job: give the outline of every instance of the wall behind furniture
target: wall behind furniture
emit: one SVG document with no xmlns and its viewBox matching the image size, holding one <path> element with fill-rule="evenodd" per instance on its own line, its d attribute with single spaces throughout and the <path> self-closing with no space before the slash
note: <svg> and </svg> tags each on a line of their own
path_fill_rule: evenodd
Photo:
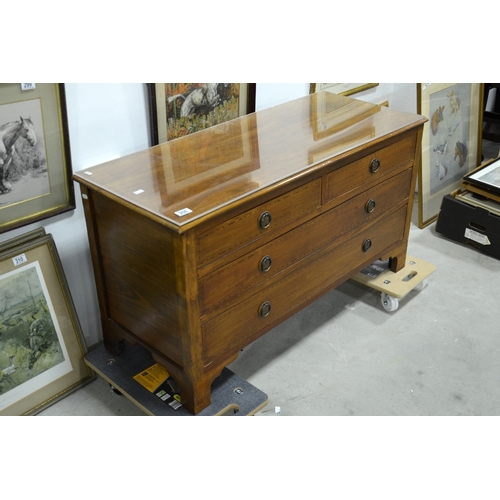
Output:
<svg viewBox="0 0 500 500">
<path fill-rule="evenodd" d="M 416 98 L 416 83 L 379 83 L 377 87 L 374 87 L 352 96 L 353 97 L 377 104 L 387 101 L 390 107 L 401 111 L 416 112 L 417 107 Z M 310 83 L 257 83 L 256 110 L 264 109 L 276 105 L 301 97 L 309 93 Z"/>
<path fill-rule="evenodd" d="M 73 172 L 147 148 L 150 144 L 148 124 L 148 98 L 145 84 L 136 83 L 98 84 L 66 84 L 66 92 Z M 74 182 L 77 207 L 74 211 L 54 217 L 0 235 L 0 242 L 39 227 L 45 227 L 46 232 L 52 234 L 57 247 L 84 335 L 89 346 L 99 342 L 102 338 L 98 306 L 79 186 Z M 388 100 L 390 108 L 412 112 L 416 112 L 416 85 L 411 83 L 399 84 L 381 83 L 376 87 L 358 94 L 354 97 L 378 104 Z M 257 83 L 256 109 L 260 110 L 307 95 L 310 83 Z"/>
</svg>

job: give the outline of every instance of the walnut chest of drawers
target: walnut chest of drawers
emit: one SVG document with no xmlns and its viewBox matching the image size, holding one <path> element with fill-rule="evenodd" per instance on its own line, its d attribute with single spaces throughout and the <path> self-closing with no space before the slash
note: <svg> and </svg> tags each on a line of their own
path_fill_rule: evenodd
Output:
<svg viewBox="0 0 500 500">
<path fill-rule="evenodd" d="M 418 157 L 425 118 L 325 92 L 321 92 L 228 122 L 74 174 L 74 179 L 80 183 L 97 288 L 105 347 L 117 356 L 130 343 L 140 343 L 151 352 L 155 360 L 167 368 L 179 386 L 183 405 L 195 414 L 210 404 L 210 386 L 223 368 L 235 359 L 242 348 L 375 260 L 390 258 L 390 267 L 395 272 L 404 266 L 407 246 Z"/>
</svg>

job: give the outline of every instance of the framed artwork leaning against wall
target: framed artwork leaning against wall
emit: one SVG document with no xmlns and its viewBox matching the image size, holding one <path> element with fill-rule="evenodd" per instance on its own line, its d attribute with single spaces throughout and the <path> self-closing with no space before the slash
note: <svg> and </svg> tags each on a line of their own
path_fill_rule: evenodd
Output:
<svg viewBox="0 0 500 500">
<path fill-rule="evenodd" d="M 74 209 L 75 205 L 70 152 L 64 84 L 50 83 L 0 83 L 0 233 Z"/>
<path fill-rule="evenodd" d="M 419 83 L 417 87 L 417 111 L 428 118 L 428 122 L 424 125 L 421 160 L 418 173 L 418 200 L 419 204 L 418 225 L 421 229 L 435 221 L 438 215 L 443 197 L 459 187 L 464 176 L 476 168 L 481 161 L 482 111 L 483 83 Z"/>
<path fill-rule="evenodd" d="M 151 145 L 172 140 L 233 119 L 255 111 L 255 83 L 147 83 L 150 105 Z"/>
<path fill-rule="evenodd" d="M 53 238 L 41 228 L 0 244 L 0 416 L 34 415 L 95 378 L 94 374 L 83 360 L 87 349 Z"/>
</svg>

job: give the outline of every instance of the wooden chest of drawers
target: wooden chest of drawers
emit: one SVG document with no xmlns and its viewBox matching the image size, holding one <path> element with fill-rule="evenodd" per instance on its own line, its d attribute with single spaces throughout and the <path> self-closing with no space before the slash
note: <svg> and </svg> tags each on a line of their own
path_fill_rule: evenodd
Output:
<svg viewBox="0 0 500 500">
<path fill-rule="evenodd" d="M 235 359 L 242 348 L 378 258 L 390 258 L 393 272 L 404 267 L 416 174 L 414 165 L 419 155 L 424 118 L 328 93 L 319 93 L 263 111 L 74 174 L 81 187 L 98 295 L 105 347 L 117 356 L 128 342 L 143 344 L 158 362 L 166 367 L 179 385 L 184 407 L 196 414 L 210 404 L 210 386 L 221 370 Z"/>
</svg>

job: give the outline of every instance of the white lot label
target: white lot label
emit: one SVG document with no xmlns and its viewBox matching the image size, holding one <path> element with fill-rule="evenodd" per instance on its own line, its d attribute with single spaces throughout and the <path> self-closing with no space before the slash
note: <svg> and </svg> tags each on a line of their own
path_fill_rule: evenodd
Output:
<svg viewBox="0 0 500 500">
<path fill-rule="evenodd" d="M 13 258 L 12 259 L 14 266 L 17 266 L 23 264 L 27 262 L 27 259 L 24 253 Z"/>
<path fill-rule="evenodd" d="M 179 210 L 175 212 L 174 212 L 177 216 L 181 217 L 188 214 L 192 212 L 192 210 L 188 208 L 184 208 L 184 209 Z"/>
<path fill-rule="evenodd" d="M 488 237 L 487 236 L 480 233 L 471 229 L 467 228 L 465 231 L 465 237 L 483 245 L 490 245 L 491 243 Z"/>
</svg>

